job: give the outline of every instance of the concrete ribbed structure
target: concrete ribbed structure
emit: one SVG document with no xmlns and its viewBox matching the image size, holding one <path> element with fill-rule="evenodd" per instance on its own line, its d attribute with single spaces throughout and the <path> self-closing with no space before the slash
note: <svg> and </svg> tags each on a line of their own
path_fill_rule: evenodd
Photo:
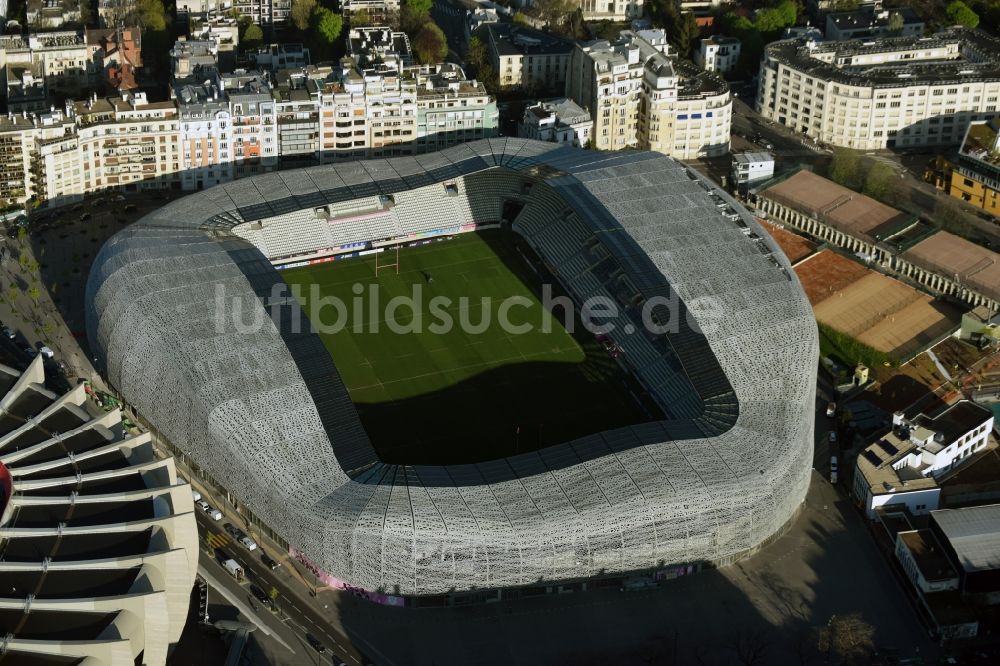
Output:
<svg viewBox="0 0 1000 666">
<path fill-rule="evenodd" d="M 82 383 L 61 395 L 46 388 L 42 356 L 38 354 L 23 373 L 0 364 L 0 470 L 5 489 L 0 530 L 0 657 L 20 664 L 165 665 L 171 644 L 178 641 L 185 623 L 198 563 L 197 531 L 190 485 L 177 477 L 173 460 L 156 456 L 148 434 L 130 436 L 122 426 L 120 409 L 102 413 L 89 399 Z"/>
<path fill-rule="evenodd" d="M 818 341 L 811 309 L 788 262 L 745 209 L 694 171 L 663 155 L 647 152 L 601 153 L 518 139 L 492 139 L 420 156 L 323 166 L 243 179 L 174 201 L 112 238 L 97 257 L 87 286 L 88 335 L 108 379 L 163 436 L 188 455 L 288 544 L 337 579 L 366 589 L 410 596 L 514 587 L 695 563 L 725 564 L 744 556 L 778 533 L 796 513 L 810 481 Z M 598 295 L 627 300 L 612 338 L 633 362 L 636 376 L 664 408 L 665 419 L 601 433 L 510 458 L 469 465 L 390 465 L 378 459 L 335 367 L 317 335 L 287 326 L 238 327 L 234 313 L 249 321 L 276 305 L 266 300 L 281 274 L 272 265 L 322 253 L 327 246 L 411 238 L 454 227 L 499 223 L 510 201 L 521 209 L 509 223 L 534 248 L 577 301 Z M 627 335 L 633 306 L 657 296 L 678 299 L 680 325 L 663 335 Z M 317 224 L 344 211 L 370 211 L 341 224 Z"/>
</svg>

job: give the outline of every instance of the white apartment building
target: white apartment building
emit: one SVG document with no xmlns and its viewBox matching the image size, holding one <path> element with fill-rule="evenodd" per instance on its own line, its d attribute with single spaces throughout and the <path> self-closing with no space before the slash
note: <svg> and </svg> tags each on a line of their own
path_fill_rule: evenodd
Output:
<svg viewBox="0 0 1000 666">
<path fill-rule="evenodd" d="M 649 149 L 681 159 L 694 159 L 727 154 L 729 149 L 732 103 L 728 85 L 716 74 L 700 70 L 690 63 L 670 56 L 663 31 L 650 30 L 641 32 L 624 31 L 614 44 L 601 40 L 577 45 L 572 54 L 567 79 L 566 94 L 590 113 L 594 121 L 593 146 L 601 150 L 619 150 L 629 148 Z"/>
<path fill-rule="evenodd" d="M 584 20 L 591 21 L 605 20 L 622 22 L 643 17 L 643 0 L 578 0 Z"/>
<path fill-rule="evenodd" d="M 866 449 L 857 457 L 853 494 L 863 504 L 867 517 L 874 519 L 878 508 L 904 504 L 912 514 L 921 515 L 937 509 L 940 495 L 939 480 L 974 454 L 985 449 L 993 428 L 994 418 L 991 411 L 969 400 L 962 400 L 935 417 L 923 415 L 908 420 L 901 412 L 894 415 L 892 430 Z"/>
<path fill-rule="evenodd" d="M 181 178 L 182 188 L 186 190 L 198 190 L 232 180 L 234 163 L 233 144 L 233 120 L 228 99 L 221 95 L 221 82 L 217 79 L 201 84 L 188 84 L 175 91 L 180 125 L 180 138 Z"/>
<path fill-rule="evenodd" d="M 865 150 L 960 143 L 970 121 L 984 120 L 996 114 L 1000 92 L 1000 40 L 975 30 L 953 28 L 928 38 L 901 37 L 841 42 L 805 43 L 792 40 L 773 43 L 766 48 L 760 76 L 756 110 L 764 116 L 823 143 Z"/>
<path fill-rule="evenodd" d="M 416 152 L 437 151 L 456 144 L 490 137 L 494 135 L 499 124 L 499 112 L 496 104 L 479 81 L 466 79 L 463 70 L 452 62 L 411 68 L 405 72 L 416 84 L 417 115 L 416 122 Z"/>
<path fill-rule="evenodd" d="M 233 0 L 233 8 L 242 16 L 250 17 L 254 23 L 260 26 L 268 26 L 285 23 L 289 20 L 291 7 L 291 0 Z"/>
<path fill-rule="evenodd" d="M 520 137 L 582 147 L 586 147 L 590 140 L 594 124 L 590 114 L 570 99 L 563 99 L 541 102 L 525 108 L 523 119 L 518 128 Z"/>
<path fill-rule="evenodd" d="M 735 37 L 715 36 L 700 40 L 699 48 L 694 57 L 695 63 L 704 70 L 726 73 L 732 70 L 738 63 L 741 51 L 741 41 Z"/>
<path fill-rule="evenodd" d="M 342 0 L 341 5 L 342 12 L 347 19 L 352 13 L 363 10 L 366 11 L 371 18 L 377 20 L 384 20 L 398 15 L 400 10 L 400 0 Z"/>
<path fill-rule="evenodd" d="M 495 135 L 498 124 L 497 106 L 480 82 L 466 79 L 460 67 L 450 63 L 405 68 L 398 72 L 361 71 L 350 57 L 335 65 L 282 71 L 273 86 L 267 73 L 239 71 L 222 77 L 211 66 L 194 66 L 183 79 L 174 79 L 174 100 L 150 104 L 142 93 L 67 103 L 66 113 L 0 115 L 0 201 L 19 204 L 33 198 L 47 206 L 61 205 L 91 192 L 113 189 L 185 188 L 199 189 L 284 165 L 417 153 Z"/>
<path fill-rule="evenodd" d="M 63 98 L 87 95 L 90 89 L 90 75 L 88 66 L 90 50 L 82 33 L 71 31 L 38 33 L 28 36 L 12 35 L 0 36 L 0 68 L 10 69 L 13 65 L 28 69 L 44 82 L 46 93 L 52 100 L 61 104 Z"/>
</svg>

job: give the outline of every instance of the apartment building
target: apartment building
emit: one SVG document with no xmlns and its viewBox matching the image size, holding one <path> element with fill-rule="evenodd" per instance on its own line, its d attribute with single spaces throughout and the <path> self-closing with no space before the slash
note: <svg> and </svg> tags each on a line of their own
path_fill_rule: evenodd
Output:
<svg viewBox="0 0 1000 666">
<path fill-rule="evenodd" d="M 412 52 L 409 38 L 405 32 L 392 30 L 390 27 L 372 27 L 352 28 L 348 34 L 347 43 L 348 53 L 362 69 L 389 69 L 398 71 L 413 64 Z"/>
<path fill-rule="evenodd" d="M 341 4 L 342 12 L 348 19 L 352 13 L 359 11 L 365 11 L 372 20 L 381 23 L 389 23 L 392 18 L 398 16 L 400 11 L 400 0 L 343 0 Z"/>
<path fill-rule="evenodd" d="M 695 52 L 694 61 L 701 68 L 710 71 L 726 73 L 732 70 L 738 63 L 741 51 L 741 42 L 738 38 L 719 36 L 715 36 L 700 40 L 699 49 Z"/>
<path fill-rule="evenodd" d="M 586 147 L 590 140 L 594 123 L 589 113 L 571 100 L 563 98 L 555 100 L 542 102 L 526 107 L 522 121 L 518 128 L 518 135 L 525 138 Z"/>
<path fill-rule="evenodd" d="M 506 89 L 521 87 L 542 90 L 561 90 L 565 83 L 571 55 L 574 48 L 573 43 L 553 35 L 513 23 L 487 23 L 478 30 L 477 34 L 486 44 L 491 66 L 497 74 L 499 88 Z"/>
<path fill-rule="evenodd" d="M 30 72 L 34 79 L 42 83 L 47 101 L 61 105 L 64 99 L 86 95 L 90 92 L 89 50 L 85 39 L 81 33 L 69 31 L 32 34 L 28 36 L 14 35 L 0 36 L 0 66 L 10 82 L 11 72 L 19 70 Z"/>
<path fill-rule="evenodd" d="M 250 17 L 255 24 L 262 26 L 270 26 L 284 23 L 288 21 L 291 9 L 291 0 L 233 0 L 233 8 L 242 16 Z"/>
<path fill-rule="evenodd" d="M 572 54 L 567 79 L 566 94 L 590 113 L 594 121 L 593 146 L 601 150 L 619 150 L 629 148 L 651 149 L 683 160 L 728 154 L 731 123 L 732 104 L 728 85 L 717 74 L 700 70 L 691 63 L 671 57 L 664 32 L 656 30 L 624 31 L 614 43 L 602 40 L 577 45 Z"/>
<path fill-rule="evenodd" d="M 8 206 L 22 203 L 30 197 L 31 184 L 29 172 L 33 143 L 32 133 L 37 117 L 18 114 L 0 115 L 0 206 Z"/>
<path fill-rule="evenodd" d="M 416 152 L 436 151 L 455 144 L 494 136 L 499 125 L 499 113 L 495 102 L 480 81 L 466 79 L 463 70 L 453 63 L 441 63 L 436 65 L 427 65 L 408 69 L 405 74 L 414 80 L 416 87 L 417 114 L 416 123 Z"/>
<path fill-rule="evenodd" d="M 934 417 L 922 414 L 910 420 L 902 413 L 894 414 L 891 430 L 862 452 L 857 458 L 852 492 L 870 519 L 875 519 L 878 509 L 904 505 L 915 515 L 926 514 L 939 508 L 940 480 L 987 446 L 994 419 L 990 410 L 969 400 L 962 400 Z"/>
<path fill-rule="evenodd" d="M 186 84 L 175 91 L 180 128 L 181 183 L 184 190 L 198 190 L 232 180 L 234 160 L 233 149 L 233 124 L 229 100 L 221 92 L 222 83 L 217 75 L 201 84 Z"/>
<path fill-rule="evenodd" d="M 828 40 L 845 40 L 859 38 L 866 38 L 907 36 L 918 37 L 924 35 L 925 23 L 914 10 L 908 7 L 895 7 L 891 9 L 882 9 L 881 7 L 867 6 L 852 11 L 831 13 L 826 16 L 826 28 L 825 35 Z M 893 21 L 900 23 L 900 27 L 894 30 Z"/>
<path fill-rule="evenodd" d="M 67 104 L 65 113 L 8 115 L 0 125 L 0 199 L 20 204 L 33 197 L 47 205 L 60 205 L 88 193 L 111 188 L 140 189 L 169 187 L 194 190 L 283 166 L 368 157 L 390 156 L 436 150 L 458 143 L 494 136 L 498 126 L 498 107 L 480 82 L 467 79 L 459 66 L 450 63 L 363 71 L 352 57 L 335 64 L 280 71 L 273 81 L 267 72 L 241 70 L 222 76 L 211 63 L 210 53 L 192 41 L 174 51 L 176 75 L 172 85 L 174 100 L 151 104 L 141 92 L 105 99 L 96 97 Z"/>
<path fill-rule="evenodd" d="M 247 72 L 243 71 L 222 76 L 222 87 L 229 101 L 232 119 L 232 143 L 233 177 L 238 178 L 271 170 L 277 165 L 279 157 L 277 138 L 277 118 L 276 107 L 268 77 L 263 72 Z"/>
<path fill-rule="evenodd" d="M 974 122 L 969 125 L 959 151 L 958 159 L 952 169 L 948 188 L 949 194 L 963 200 L 996 216 L 1000 216 L 1000 116 L 995 116 L 991 120 Z"/>
<path fill-rule="evenodd" d="M 579 0 L 579 6 L 582 12 L 584 20 L 591 21 L 599 21 L 604 20 L 622 22 L 642 18 L 643 14 L 643 0 Z"/>
<path fill-rule="evenodd" d="M 160 189 L 178 186 L 181 157 L 179 146 L 179 118 L 175 101 L 148 102 L 144 93 L 132 93 L 118 98 L 94 99 L 72 103 L 72 109 L 77 121 L 80 160 L 84 166 L 84 191 L 89 192 L 107 189 L 122 189 L 133 191 L 140 189 Z"/>
<path fill-rule="evenodd" d="M 26 14 L 27 24 L 32 27 L 48 29 L 60 28 L 63 24 L 81 20 L 79 9 L 65 3 L 61 0 L 29 0 L 26 4 Z"/>
<path fill-rule="evenodd" d="M 1000 92 L 1000 40 L 982 32 L 954 27 L 928 38 L 905 37 L 818 43 L 790 40 L 773 43 L 766 48 L 760 74 L 757 111 L 767 118 L 798 131 L 822 143 L 865 150 L 936 145 L 959 144 L 970 122 L 986 119 L 996 114 Z"/>
</svg>

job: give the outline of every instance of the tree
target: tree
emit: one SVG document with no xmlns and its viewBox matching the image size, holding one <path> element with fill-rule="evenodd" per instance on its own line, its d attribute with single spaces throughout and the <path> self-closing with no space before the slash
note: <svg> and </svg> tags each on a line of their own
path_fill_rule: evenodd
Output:
<svg viewBox="0 0 1000 666">
<path fill-rule="evenodd" d="M 676 25 L 673 41 L 681 57 L 686 58 L 690 57 L 695 41 L 700 35 L 700 30 L 693 12 L 688 11 L 681 14 L 679 21 Z"/>
<path fill-rule="evenodd" d="M 433 0 L 406 0 L 405 5 L 407 7 L 416 15 L 428 16 L 433 4 Z"/>
<path fill-rule="evenodd" d="M 966 3 L 961 0 L 954 0 L 948 4 L 945 11 L 949 21 L 953 24 L 960 25 L 970 28 L 976 28 L 980 22 L 980 18 Z"/>
<path fill-rule="evenodd" d="M 897 12 L 892 12 L 887 25 L 888 32 L 893 35 L 898 35 L 902 30 L 904 26 L 904 19 L 901 13 Z"/>
<path fill-rule="evenodd" d="M 521 25 L 530 27 L 530 23 L 527 15 L 519 11 L 514 14 L 512 21 L 513 23 Z"/>
<path fill-rule="evenodd" d="M 40 289 L 36 286 L 32 286 L 29 290 L 28 294 L 31 299 L 36 306 L 40 297 Z"/>
<path fill-rule="evenodd" d="M 859 157 L 856 151 L 849 148 L 835 148 L 829 170 L 829 178 L 835 182 L 847 187 L 856 188 L 858 184 L 858 177 Z"/>
<path fill-rule="evenodd" d="M 335 42 L 341 33 L 343 25 L 343 20 L 341 15 L 333 12 L 327 8 L 319 5 L 314 11 L 313 16 L 318 33 L 329 43 Z"/>
<path fill-rule="evenodd" d="M 249 47 L 257 46 L 263 42 L 264 35 L 261 27 L 256 24 L 251 23 L 247 28 L 241 41 L 242 44 Z"/>
<path fill-rule="evenodd" d="M 292 0 L 290 11 L 290 17 L 295 27 L 304 32 L 309 26 L 313 12 L 317 6 L 317 0 Z"/>
<path fill-rule="evenodd" d="M 478 73 L 481 69 L 488 61 L 488 54 L 485 44 L 478 36 L 473 36 L 469 41 L 465 61 L 473 66 Z"/>
<path fill-rule="evenodd" d="M 859 613 L 854 613 L 847 615 L 833 615 L 825 628 L 820 629 L 818 643 L 819 650 L 825 654 L 837 657 L 841 663 L 846 665 L 867 663 L 871 658 L 874 647 L 874 628 L 863 619 Z"/>
<path fill-rule="evenodd" d="M 447 42 L 444 34 L 440 27 L 432 21 L 428 20 L 415 35 L 412 42 L 412 50 L 421 64 L 430 64 L 440 62 L 447 56 L 448 50 Z"/>
<path fill-rule="evenodd" d="M 775 7 L 759 10 L 755 24 L 756 28 L 762 33 L 774 32 L 795 24 L 797 20 L 798 8 L 794 0 L 785 0 Z"/>
<path fill-rule="evenodd" d="M 134 6 L 135 22 L 146 31 L 160 32 L 166 30 L 166 10 L 162 0 L 136 0 Z"/>
<path fill-rule="evenodd" d="M 574 9 L 572 2 L 569 0 L 535 0 L 531 6 L 537 13 L 538 17 L 546 23 L 550 28 L 562 26 Z"/>
<path fill-rule="evenodd" d="M 351 13 L 350 18 L 350 26 L 357 28 L 371 26 L 373 22 L 371 15 L 367 9 L 361 8 Z"/>
<path fill-rule="evenodd" d="M 895 174 L 891 168 L 883 162 L 877 161 L 872 164 L 864 180 L 863 193 L 873 198 L 880 200 L 886 199 L 890 192 Z"/>
</svg>

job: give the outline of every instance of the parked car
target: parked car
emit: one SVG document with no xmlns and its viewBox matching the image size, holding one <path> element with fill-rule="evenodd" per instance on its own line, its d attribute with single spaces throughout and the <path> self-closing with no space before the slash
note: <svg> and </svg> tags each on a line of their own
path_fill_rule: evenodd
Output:
<svg viewBox="0 0 1000 666">
<path fill-rule="evenodd" d="M 318 653 L 322 654 L 326 652 L 325 646 L 314 636 L 310 633 L 307 633 L 305 637 L 310 646 Z"/>
<path fill-rule="evenodd" d="M 253 597 L 268 607 L 272 607 L 272 601 L 262 588 L 255 584 L 250 584 L 249 590 Z"/>
<path fill-rule="evenodd" d="M 240 530 L 231 523 L 227 522 L 223 525 L 223 529 L 228 533 L 235 538 L 239 538 L 237 536 Z"/>
<path fill-rule="evenodd" d="M 11 340 L 15 339 L 16 335 L 10 328 L 5 325 L 3 325 L 0 330 L 4 336 Z"/>
<path fill-rule="evenodd" d="M 191 491 L 193 499 L 196 503 L 202 500 L 202 496 L 200 492 L 196 490 L 192 489 Z"/>
<path fill-rule="evenodd" d="M 281 566 L 281 563 L 276 561 L 270 557 L 265 553 L 262 552 L 260 558 L 263 564 L 269 568 L 269 569 L 274 570 Z"/>
<path fill-rule="evenodd" d="M 21 349 L 25 354 L 31 358 L 33 358 L 39 353 L 36 349 L 30 345 L 26 344 L 22 344 Z"/>
<path fill-rule="evenodd" d="M 87 221 L 91 219 L 91 213 L 87 212 L 83 212 L 79 217 L 79 221 Z"/>
<path fill-rule="evenodd" d="M 54 356 L 54 352 L 50 348 L 43 344 L 39 342 L 38 350 L 44 358 L 48 359 L 52 359 Z"/>
<path fill-rule="evenodd" d="M 221 520 L 223 516 L 221 512 L 209 505 L 206 501 L 203 500 L 198 502 L 198 506 L 202 509 L 204 513 L 214 520 Z"/>
<path fill-rule="evenodd" d="M 837 483 L 838 475 L 838 463 L 837 456 L 831 456 L 830 467 L 830 481 L 833 485 Z"/>
<path fill-rule="evenodd" d="M 257 545 L 255 541 L 248 536 L 243 536 L 242 538 L 238 539 L 239 543 L 245 547 L 250 551 L 257 549 Z"/>
<path fill-rule="evenodd" d="M 112 196 L 111 200 L 114 202 L 120 203 L 126 201 L 126 197 L 124 195 L 120 194 L 115 194 L 117 195 Z"/>
<path fill-rule="evenodd" d="M 836 412 L 836 402 L 829 402 L 826 409 L 826 416 L 831 418 L 835 416 Z"/>
<path fill-rule="evenodd" d="M 829 433 L 828 437 L 830 445 L 831 444 L 836 444 L 837 442 L 837 435 L 836 431 L 832 430 Z"/>
</svg>

